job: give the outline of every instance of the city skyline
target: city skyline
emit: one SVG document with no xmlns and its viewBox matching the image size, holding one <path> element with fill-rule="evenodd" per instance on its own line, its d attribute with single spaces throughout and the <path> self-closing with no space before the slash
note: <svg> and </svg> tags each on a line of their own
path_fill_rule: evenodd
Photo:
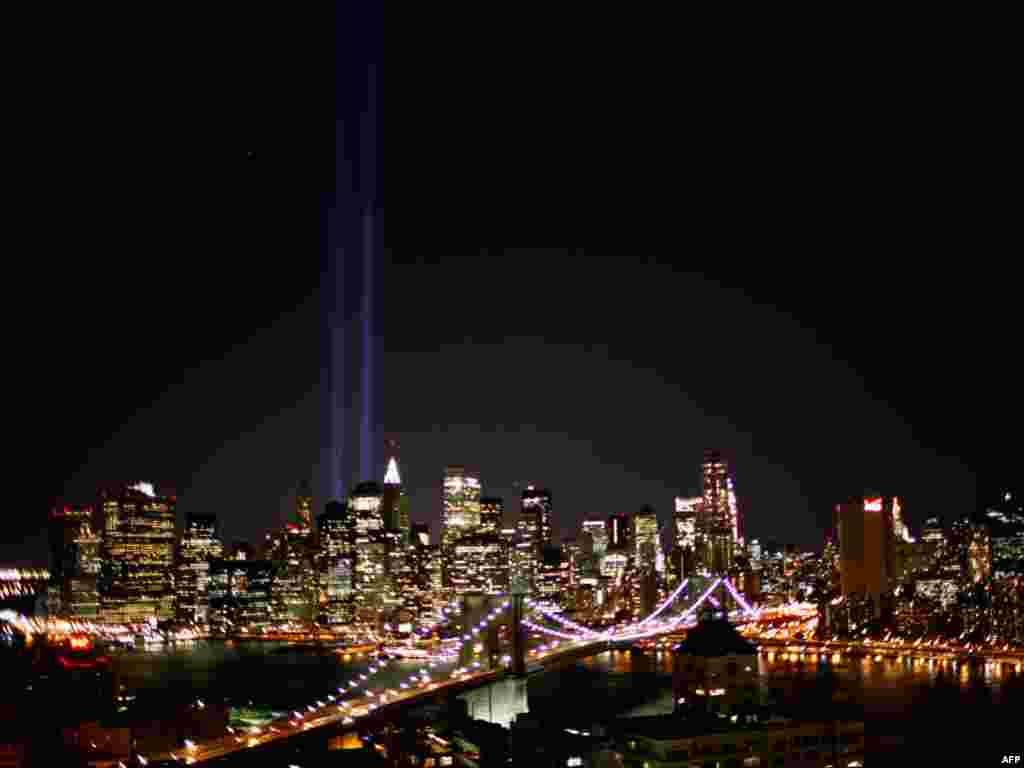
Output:
<svg viewBox="0 0 1024 768">
<path fill-rule="evenodd" d="M 675 502 L 678 497 L 701 492 L 701 462 L 705 459 L 706 449 L 696 457 L 689 489 L 656 503 L 648 501 L 638 503 L 627 509 L 611 509 L 581 513 L 570 509 L 567 515 L 561 506 L 562 492 L 557 492 L 552 517 L 554 539 L 560 543 L 575 540 L 580 532 L 583 521 L 590 519 L 604 519 L 614 514 L 624 514 L 631 519 L 646 505 L 653 507 L 663 532 L 660 538 L 671 546 Z M 489 483 L 484 472 L 474 472 L 481 480 L 481 495 L 499 498 L 504 501 L 503 525 L 514 525 L 519 513 L 522 492 L 531 486 L 543 487 L 545 483 L 526 480 L 507 483 L 502 487 Z M 773 533 L 770 527 L 754 517 L 754 534 L 744 537 L 782 544 L 794 544 L 808 550 L 818 551 L 832 532 L 831 524 L 824 525 L 816 542 L 813 537 L 819 530 L 803 531 L 796 538 L 788 539 Z M 257 546 L 266 532 L 294 519 L 296 497 L 302 493 L 302 484 L 297 482 L 295 491 L 282 497 L 279 515 L 268 526 L 249 535 L 226 528 L 223 535 L 226 542 L 244 541 Z M 412 496 L 420 500 L 432 495 L 437 507 L 436 514 L 412 506 L 410 521 L 415 524 L 428 524 L 433 542 L 439 542 L 443 524 L 443 515 L 438 495 L 443 486 L 443 469 L 435 488 L 419 488 Z M 179 528 L 192 516 L 217 513 L 199 512 L 192 508 L 186 497 L 180 497 L 178 518 Z M 957 513 L 951 510 L 938 516 L 948 521 L 965 514 L 972 515 L 981 511 L 972 509 Z M 910 516 L 911 527 L 918 531 L 925 523 L 925 516 L 919 514 Z M 67 502 L 80 505 L 94 503 L 88 493 L 82 498 L 68 498 Z M 14 562 L 21 565 L 39 565 L 46 560 L 44 552 L 43 558 Z M 389 439 L 380 449 L 383 455 L 387 447 L 395 447 L 394 439 Z M 400 457 L 401 476 L 407 476 L 408 470 Z M 737 495 L 742 510 L 744 496 L 741 490 Z M 869 486 L 864 492 L 874 492 L 875 486 Z M 218 515 L 219 523 L 223 527 L 223 517 Z M 323 511 L 322 506 L 315 514 Z M 744 525 L 750 524 L 745 518 Z"/>
<path fill-rule="evenodd" d="M 386 433 L 400 436 L 403 481 L 408 491 L 413 522 L 438 525 L 437 487 L 445 463 L 463 461 L 479 467 L 489 494 L 516 498 L 514 483 L 541 482 L 560 498 L 555 520 L 561 532 L 590 515 L 634 511 L 647 502 L 667 517 L 674 497 L 699 492 L 694 466 L 706 448 L 719 446 L 733 455 L 739 499 L 751 537 L 775 537 L 811 547 L 822 540 L 835 501 L 873 487 L 904 497 L 912 526 L 934 513 L 949 517 L 978 508 L 974 465 L 985 459 L 978 452 L 957 460 L 943 443 L 922 444 L 918 426 L 866 392 L 864 379 L 773 308 L 761 306 L 703 276 L 675 274 L 664 265 L 624 270 L 621 277 L 637 289 L 694 295 L 673 321 L 679 331 L 699 327 L 701 313 L 717 308 L 735 321 L 722 333 L 729 346 L 709 376 L 689 377 L 671 353 L 643 338 L 648 323 L 624 319 L 622 328 L 600 321 L 591 334 L 604 343 L 573 343 L 578 324 L 564 318 L 574 310 L 593 317 L 593 309 L 569 295 L 550 322 L 561 322 L 562 331 L 543 339 L 533 335 L 499 336 L 506 324 L 485 314 L 471 294 L 460 308 L 475 319 L 470 327 L 446 306 L 435 307 L 427 299 L 482 281 L 487 262 L 457 261 L 444 265 L 400 263 L 392 254 L 385 268 L 383 387 Z M 68 397 L 86 397 L 110 418 L 103 426 L 84 421 L 85 405 L 67 421 L 68 439 L 94 443 L 86 459 L 55 465 L 62 473 L 34 505 L 43 518 L 54 497 L 90 495 L 97 482 L 112 477 L 168 477 L 178 486 L 182 513 L 218 514 L 230 538 L 252 538 L 278 522 L 298 484 L 317 482 L 318 384 L 316 378 L 318 303 L 315 296 L 221 357 L 186 370 L 178 383 L 152 394 L 152 403 L 126 413 L 112 395 L 89 389 Z M 776 349 L 778 381 L 746 387 L 747 371 L 763 365 L 770 336 Z M 597 297 L 611 297 L 616 264 L 599 262 L 590 268 Z M 418 371 L 499 371 L 495 376 L 409 376 Z M 36 524 L 18 533 L 40 557 L 44 549 Z M 551 272 L 551 291 L 567 291 L 569 256 L 566 267 Z M 398 305 L 424 320 L 410 326 L 386 308 Z M 605 402 L 606 392 L 627 392 L 629 409 Z M 825 382 L 835 386 L 827 403 L 814 405 Z M 521 335 L 536 331 L 536 322 L 517 322 Z M 275 360 L 274 375 L 266 375 L 266 360 Z M 201 421 L 189 416 L 198 407 L 205 413 Z M 7 558 L 26 556 L 20 545 Z"/>
<path fill-rule="evenodd" d="M 383 4 L 370 4 L 132 15 L 131 26 L 43 23 L 13 82 L 6 176 L 15 203 L 9 298 L 9 411 L 30 429 L 12 440 L 18 460 L 45 473 L 13 504 L 0 544 L 0 655 L 5 674 L 0 754 L 21 765 L 313 765 L 359 761 L 425 766 L 787 765 L 944 764 L 963 746 L 979 765 L 997 748 L 1003 764 L 1021 760 L 1012 714 L 1024 701 L 1024 497 L 1019 466 L 1019 282 L 1005 253 L 1016 236 L 1004 183 L 1014 155 L 998 77 L 975 78 L 895 34 L 861 58 L 754 30 L 752 44 L 728 22 L 708 47 L 687 45 L 681 75 L 649 59 L 584 57 L 565 63 L 511 55 L 507 75 L 459 43 L 414 24 L 426 56 L 400 43 L 393 19 L 385 58 Z"/>
</svg>

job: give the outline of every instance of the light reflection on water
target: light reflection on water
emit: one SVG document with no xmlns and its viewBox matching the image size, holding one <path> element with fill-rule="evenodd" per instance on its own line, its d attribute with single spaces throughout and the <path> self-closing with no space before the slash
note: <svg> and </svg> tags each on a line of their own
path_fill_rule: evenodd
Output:
<svg viewBox="0 0 1024 768">
<path fill-rule="evenodd" d="M 160 691 L 162 696 L 178 691 L 183 696 L 223 697 L 242 704 L 252 700 L 255 706 L 298 707 L 365 674 L 371 660 L 365 656 L 342 657 L 329 652 L 320 656 L 297 648 L 283 653 L 286 643 L 201 643 L 192 648 L 156 653 L 135 653 L 116 657 L 122 683 L 130 692 Z M 994 702 L 998 702 L 1000 683 L 1016 674 L 1012 666 L 986 665 L 967 667 L 948 662 L 887 658 L 842 659 L 838 664 L 828 657 L 771 652 L 759 656 L 758 669 L 765 689 L 790 691 L 813 680 L 826 665 L 834 672 L 841 689 L 867 710 L 880 713 L 897 712 L 911 705 L 914 692 L 933 683 L 940 674 L 957 681 L 962 691 L 983 684 L 991 690 Z M 656 674 L 662 676 L 645 703 L 619 714 L 630 716 L 671 711 L 671 677 L 674 659 L 670 652 L 633 653 L 623 650 L 609 651 L 578 661 L 579 666 L 597 672 Z M 526 680 L 507 679 L 462 695 L 474 717 L 507 726 L 519 714 L 530 711 Z M 408 674 L 425 666 L 421 661 L 397 662 L 372 677 L 369 682 L 372 689 L 395 688 Z M 437 674 L 451 668 L 438 666 Z"/>
<path fill-rule="evenodd" d="M 131 653 L 114 657 L 121 682 L 128 693 L 173 698 L 224 698 L 236 704 L 247 704 L 251 701 L 254 706 L 289 709 L 300 707 L 354 681 L 363 685 L 360 675 L 369 674 L 366 684 L 373 690 L 397 687 L 413 672 L 426 667 L 423 661 L 393 661 L 373 675 L 368 668 L 375 661 L 364 654 L 341 656 L 328 650 L 320 654 L 283 643 L 264 642 L 236 643 L 204 642 L 187 649 L 174 649 L 159 653 Z M 431 673 L 438 676 L 454 665 L 439 665 Z"/>
<path fill-rule="evenodd" d="M 973 666 L 936 661 L 889 658 L 842 659 L 836 664 L 830 656 L 773 653 L 759 656 L 758 668 L 763 689 L 779 692 L 784 699 L 810 684 L 828 667 L 835 676 L 839 689 L 868 714 L 885 715 L 902 713 L 912 706 L 918 693 L 935 684 L 940 675 L 947 680 L 955 680 L 964 696 L 981 685 L 991 692 L 993 703 L 999 704 L 1001 683 L 1017 675 L 1013 665 L 984 664 Z M 673 669 L 673 656 L 669 652 L 640 654 L 619 650 L 606 652 L 578 661 L 579 666 L 597 672 L 658 674 L 660 682 L 644 703 L 621 712 L 619 716 L 643 716 L 672 712 L 671 676 Z M 530 711 L 525 681 L 504 680 L 460 696 L 468 702 L 471 716 L 506 726 L 519 714 Z"/>
</svg>

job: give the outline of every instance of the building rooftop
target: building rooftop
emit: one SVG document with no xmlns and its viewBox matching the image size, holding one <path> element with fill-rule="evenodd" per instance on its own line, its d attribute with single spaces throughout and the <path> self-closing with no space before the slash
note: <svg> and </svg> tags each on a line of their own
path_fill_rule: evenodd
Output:
<svg viewBox="0 0 1024 768">
<path fill-rule="evenodd" d="M 657 740 L 670 740 L 694 738 L 726 733 L 761 731 L 761 732 L 815 725 L 826 722 L 811 720 L 795 720 L 762 712 L 757 719 L 744 721 L 742 717 L 736 722 L 732 722 L 730 718 L 721 717 L 711 714 L 700 714 L 688 717 L 680 717 L 676 715 L 659 715 L 643 717 L 633 717 L 617 721 L 615 727 L 622 735 L 644 737 Z M 855 726 L 863 727 L 863 723 L 856 721 L 843 721 L 838 723 L 841 732 Z"/>
<path fill-rule="evenodd" d="M 728 620 L 714 617 L 710 614 L 705 614 L 697 624 L 688 632 L 685 640 L 674 648 L 674 653 L 706 657 L 716 657 L 730 654 L 753 655 L 757 653 L 757 647 L 742 637 Z"/>
</svg>

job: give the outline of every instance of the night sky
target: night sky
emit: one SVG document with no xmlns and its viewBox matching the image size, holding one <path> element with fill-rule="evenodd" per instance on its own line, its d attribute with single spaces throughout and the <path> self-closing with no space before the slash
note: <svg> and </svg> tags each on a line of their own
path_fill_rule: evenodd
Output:
<svg viewBox="0 0 1024 768">
<path fill-rule="evenodd" d="M 703 449 L 719 447 L 730 457 L 748 536 L 818 548 L 835 502 L 869 489 L 901 495 L 913 529 L 932 513 L 950 518 L 977 508 L 980 494 L 1020 469 L 1003 445 L 1019 426 L 1019 290 L 997 259 L 1004 251 L 1006 205 L 982 175 L 988 146 L 975 146 L 967 163 L 951 127 L 918 133 L 935 93 L 900 108 L 881 93 L 886 121 L 872 122 L 870 112 L 834 122 L 844 104 L 807 103 L 803 86 L 773 91 L 771 119 L 749 120 L 750 108 L 769 103 L 756 81 L 743 80 L 738 106 L 698 87 L 679 127 L 648 130 L 626 115 L 623 130 L 550 119 L 549 102 L 485 97 L 465 79 L 432 93 L 444 66 L 393 70 L 389 59 L 386 97 L 383 418 L 397 440 L 414 522 L 438 523 L 442 468 L 463 462 L 480 470 L 486 494 L 503 496 L 513 512 L 521 485 L 531 481 L 553 490 L 556 530 L 571 535 L 584 517 L 636 511 L 649 502 L 667 523 L 674 494 L 698 494 Z M 99 480 L 150 479 L 177 487 L 180 512 L 216 513 L 227 541 L 253 540 L 284 520 L 299 482 L 317 478 L 319 341 L 317 293 L 324 202 L 333 180 L 332 26 L 315 19 L 255 20 L 245 34 L 196 43 L 187 59 L 164 60 L 155 47 L 125 79 L 84 86 L 105 64 L 64 76 L 70 99 L 16 128 L 22 152 L 26 220 L 35 234 L 27 267 L 46 293 L 11 353 L 31 376 L 23 403 L 43 419 L 26 444 L 44 476 L 0 546 L 0 563 L 45 562 L 45 513 L 56 498 L 89 502 Z M 479 243 L 586 242 L 589 246 L 556 250 L 518 250 Z M 731 84 L 739 70 L 722 70 L 716 84 Z M 545 115 L 544 127 L 524 128 L 533 113 Z M 268 34 L 299 42 L 268 47 Z"/>
</svg>

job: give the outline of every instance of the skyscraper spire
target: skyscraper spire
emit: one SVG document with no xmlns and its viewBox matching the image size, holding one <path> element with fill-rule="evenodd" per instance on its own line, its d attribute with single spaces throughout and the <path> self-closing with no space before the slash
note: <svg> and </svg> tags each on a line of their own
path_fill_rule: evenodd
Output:
<svg viewBox="0 0 1024 768">
<path fill-rule="evenodd" d="M 401 485 L 401 480 L 396 459 L 393 455 L 389 460 L 384 480 L 384 485 Z"/>
</svg>

